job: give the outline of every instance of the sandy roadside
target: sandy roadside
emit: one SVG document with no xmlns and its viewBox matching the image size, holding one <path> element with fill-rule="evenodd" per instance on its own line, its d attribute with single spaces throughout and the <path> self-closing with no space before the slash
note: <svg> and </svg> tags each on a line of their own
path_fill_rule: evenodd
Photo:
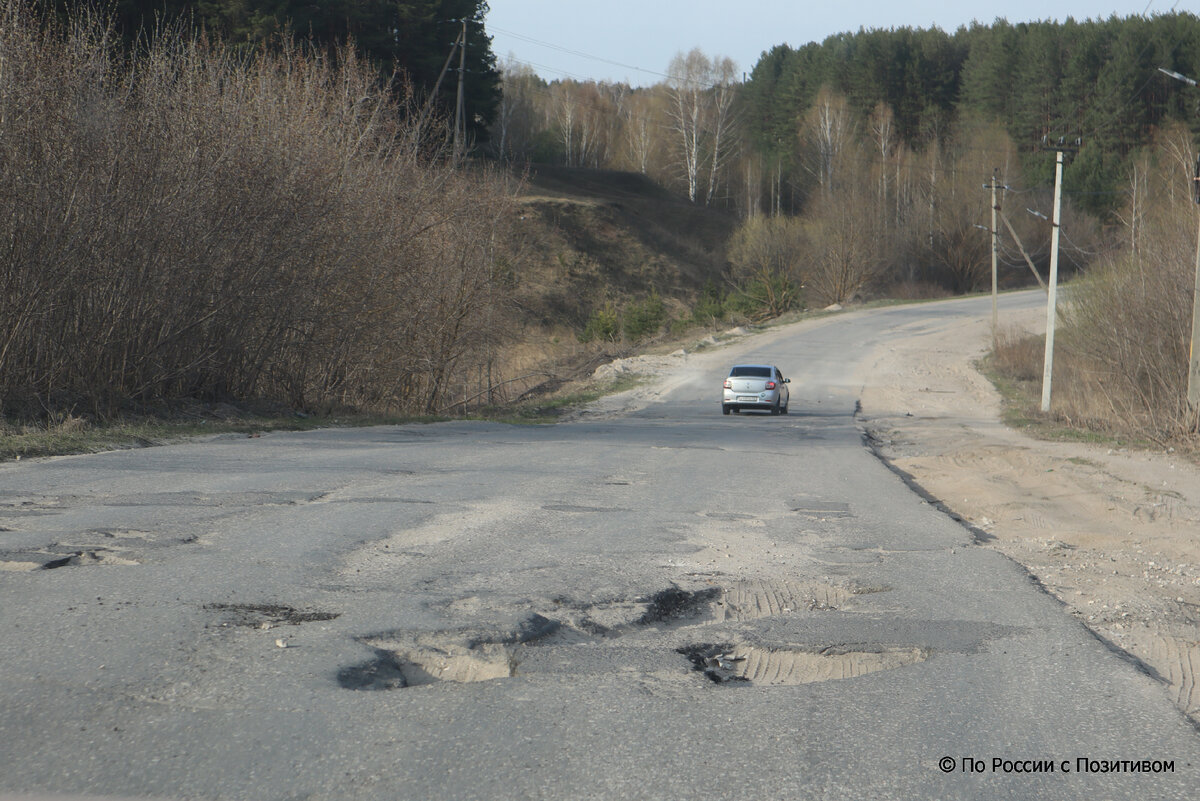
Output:
<svg viewBox="0 0 1200 801">
<path fill-rule="evenodd" d="M 861 422 L 882 456 L 975 530 L 982 546 L 996 549 L 1020 563 L 1096 635 L 1130 655 L 1161 680 L 1176 704 L 1200 725 L 1200 473 L 1199 467 L 1171 453 L 1134 451 L 1087 444 L 1039 441 L 1001 424 L 999 393 L 972 367 L 990 344 L 990 323 L 979 321 L 959 325 L 949 335 L 915 337 L 881 347 L 863 378 Z M 1035 312 L 1004 320 L 1001 325 L 1038 333 L 1045 330 L 1044 314 Z"/>
<path fill-rule="evenodd" d="M 1200 467 L 1171 454 L 1037 440 L 1000 423 L 1001 401 L 992 384 L 972 366 L 985 353 L 991 336 L 988 320 L 959 323 L 948 332 L 890 342 L 874 353 L 862 375 L 860 422 L 881 457 L 974 531 L 981 546 L 998 550 L 1019 563 L 1099 637 L 1130 656 L 1159 679 L 1179 707 L 1200 725 Z M 602 417 L 641 408 L 669 389 L 699 379 L 725 363 L 724 348 L 714 347 L 698 352 L 639 356 L 602 366 L 595 377 L 606 381 L 625 373 L 655 375 L 654 384 L 607 397 L 579 412 L 581 417 Z M 1036 332 L 1044 330 L 1044 313 L 1032 312 L 1002 320 L 1002 326 Z M 756 335 L 771 338 L 786 335 L 787 327 Z M 746 333 L 735 329 L 721 340 L 739 340 Z"/>
</svg>

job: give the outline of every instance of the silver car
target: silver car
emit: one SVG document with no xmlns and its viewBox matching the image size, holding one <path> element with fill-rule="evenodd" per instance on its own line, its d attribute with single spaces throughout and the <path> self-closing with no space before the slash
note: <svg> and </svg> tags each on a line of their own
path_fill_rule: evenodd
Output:
<svg viewBox="0 0 1200 801">
<path fill-rule="evenodd" d="M 737 413 L 744 409 L 756 409 L 770 412 L 775 415 L 788 413 L 790 394 L 787 384 L 791 381 L 785 378 L 777 367 L 769 365 L 753 364 L 734 365 L 724 383 L 722 410 L 724 414 Z"/>
</svg>

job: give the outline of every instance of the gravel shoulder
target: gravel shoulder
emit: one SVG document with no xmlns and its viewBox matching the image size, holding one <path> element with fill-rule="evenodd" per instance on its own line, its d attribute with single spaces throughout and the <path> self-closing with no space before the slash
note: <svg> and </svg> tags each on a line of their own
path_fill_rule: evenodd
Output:
<svg viewBox="0 0 1200 801">
<path fill-rule="evenodd" d="M 880 456 L 933 501 L 973 530 L 981 547 L 995 549 L 1019 563 L 1095 635 L 1132 658 L 1159 680 L 1181 710 L 1200 726 L 1200 500 L 1200 468 L 1177 454 L 1038 440 L 1001 423 L 1001 396 L 974 365 L 988 350 L 991 321 L 982 318 L 883 344 L 862 372 L 859 421 Z M 583 418 L 621 415 L 645 406 L 673 388 L 702 381 L 725 363 L 723 344 L 743 341 L 748 332 L 736 329 L 708 342 L 702 351 L 632 357 L 600 368 L 596 377 L 602 380 L 628 373 L 654 376 L 654 382 L 604 399 L 578 412 Z M 1044 331 L 1043 313 L 1012 314 L 1001 325 L 1034 333 Z M 786 325 L 754 335 L 774 339 L 796 329 Z M 825 318 L 797 323 L 798 327 L 825 324 Z"/>
</svg>

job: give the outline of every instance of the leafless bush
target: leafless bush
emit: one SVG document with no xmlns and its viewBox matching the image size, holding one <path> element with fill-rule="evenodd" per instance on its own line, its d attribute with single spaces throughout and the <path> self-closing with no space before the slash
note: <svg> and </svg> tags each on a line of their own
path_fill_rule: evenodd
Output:
<svg viewBox="0 0 1200 801">
<path fill-rule="evenodd" d="M 1154 185 L 1145 209 L 1139 211 L 1139 228 L 1130 248 L 1104 261 L 1069 291 L 1063 347 L 1091 403 L 1102 399 L 1108 421 L 1162 442 L 1195 429 L 1194 416 L 1187 410 L 1186 391 L 1193 295 L 1197 213 L 1187 191 L 1193 157 L 1190 136 L 1182 129 L 1165 133 L 1153 158 L 1142 165 Z M 1079 413 L 1064 404 L 1064 414 Z"/>
<path fill-rule="evenodd" d="M 331 57 L 288 44 L 246 57 L 177 29 L 158 36 L 131 57 L 122 54 L 102 23 L 80 18 L 64 29 L 42 22 L 19 0 L 0 0 L 0 395 L 6 415 L 31 416 L 65 408 L 112 416 L 128 406 L 180 398 L 272 398 L 299 407 L 349 406 L 409 412 L 436 409 L 454 371 L 486 355 L 500 320 L 501 289 L 492 278 L 494 243 L 511 195 L 499 180 L 481 171 L 457 170 L 434 157 L 440 142 L 419 136 L 371 68 L 346 47 Z"/>
<path fill-rule="evenodd" d="M 728 247 L 728 256 L 733 267 L 731 276 L 737 291 L 736 300 L 746 305 L 742 311 L 752 317 L 775 317 L 796 306 L 800 299 L 800 265 L 803 253 L 803 231 L 799 221 L 791 218 L 771 218 L 756 216 L 745 221 L 732 237 Z"/>
<path fill-rule="evenodd" d="M 848 181 L 838 193 L 820 193 L 805 215 L 803 228 L 807 243 L 803 270 L 804 282 L 815 306 L 820 307 L 851 300 L 881 275 L 885 266 L 882 256 L 887 238 L 880 217 L 872 213 L 873 193 L 862 181 Z"/>
</svg>

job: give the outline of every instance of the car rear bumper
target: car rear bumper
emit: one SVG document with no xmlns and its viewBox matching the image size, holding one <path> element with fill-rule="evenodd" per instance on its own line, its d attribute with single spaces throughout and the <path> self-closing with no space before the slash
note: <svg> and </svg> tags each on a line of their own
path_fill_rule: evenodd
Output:
<svg viewBox="0 0 1200 801">
<path fill-rule="evenodd" d="M 778 391 L 768 391 L 755 394 L 737 393 L 726 389 L 723 399 L 723 405 L 751 407 L 756 405 L 767 407 L 774 405 L 780 398 Z"/>
</svg>

